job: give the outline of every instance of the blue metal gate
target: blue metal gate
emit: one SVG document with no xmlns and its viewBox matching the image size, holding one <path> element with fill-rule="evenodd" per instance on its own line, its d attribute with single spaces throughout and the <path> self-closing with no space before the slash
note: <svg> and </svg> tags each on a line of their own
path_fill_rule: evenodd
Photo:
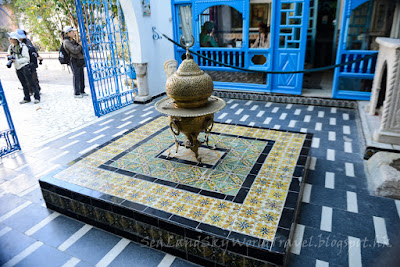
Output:
<svg viewBox="0 0 400 267">
<path fill-rule="evenodd" d="M 137 90 L 134 85 L 132 79 L 136 78 L 133 66 L 131 60 L 128 32 L 125 24 L 125 18 L 118 0 L 75 0 L 85 59 L 95 113 L 97 116 L 101 116 L 126 106 L 133 103 Z"/>
<path fill-rule="evenodd" d="M 19 150 L 20 150 L 20 146 L 11 117 L 5 96 L 1 82 L 0 83 L 0 104 L 3 108 L 7 123 L 5 125 L 1 124 L 0 133 L 0 157 L 1 157 L 14 151 Z M 4 128 L 8 127 L 8 129 L 2 129 L 4 126 Z"/>
</svg>

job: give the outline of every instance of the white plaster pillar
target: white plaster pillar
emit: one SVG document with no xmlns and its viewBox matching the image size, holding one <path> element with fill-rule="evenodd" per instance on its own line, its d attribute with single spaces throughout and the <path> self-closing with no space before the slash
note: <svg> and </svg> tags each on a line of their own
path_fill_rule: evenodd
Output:
<svg viewBox="0 0 400 267">
<path fill-rule="evenodd" d="M 398 1 L 397 5 L 396 3 L 395 11 L 393 19 L 392 27 L 390 37 L 393 38 L 400 38 L 400 1 Z"/>
<path fill-rule="evenodd" d="M 384 38 L 380 37 L 375 40 L 380 45 L 375 75 L 374 78 L 370 104 L 370 108 L 369 112 L 371 115 L 375 115 L 380 90 L 384 90 L 381 87 L 383 72 L 386 63 L 387 69 L 387 79 L 385 96 L 380 119 L 380 126 L 379 130 L 376 130 L 374 134 L 374 140 L 379 142 L 400 145 L 400 39 Z"/>
<path fill-rule="evenodd" d="M 146 101 L 165 92 L 165 83 L 167 78 L 164 72 L 162 63 L 169 58 L 174 58 L 174 49 L 173 44 L 169 42 L 165 39 L 153 40 L 153 35 L 152 28 L 155 27 L 159 33 L 163 33 L 171 37 L 173 32 L 171 5 L 171 1 L 150 0 L 151 12 L 151 16 L 143 15 L 142 1 L 130 0 L 119 0 L 126 19 L 125 23 L 127 27 L 129 37 L 131 56 L 131 62 L 136 63 L 147 64 L 145 68 L 146 78 L 142 77 L 137 79 L 139 91 L 139 95 L 135 97 L 135 101 L 141 102 L 142 100 Z M 141 75 L 137 68 L 141 66 L 134 64 L 137 75 Z"/>
<path fill-rule="evenodd" d="M 151 99 L 151 96 L 149 95 L 149 91 L 147 79 L 147 63 L 133 63 L 135 69 L 137 80 L 138 94 L 135 98 L 135 102 L 145 103 L 146 102 Z"/>
</svg>

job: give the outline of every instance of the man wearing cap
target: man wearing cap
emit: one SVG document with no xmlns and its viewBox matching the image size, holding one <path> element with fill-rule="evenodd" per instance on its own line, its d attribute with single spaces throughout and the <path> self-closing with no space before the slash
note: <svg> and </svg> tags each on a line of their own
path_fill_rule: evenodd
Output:
<svg viewBox="0 0 400 267">
<path fill-rule="evenodd" d="M 89 95 L 85 93 L 84 74 L 84 68 L 85 64 L 82 46 L 81 42 L 77 43 L 75 39 L 77 30 L 71 26 L 66 26 L 63 31 L 63 38 L 64 36 L 63 44 L 64 48 L 71 58 L 70 64 L 72 69 L 73 75 L 74 97 L 77 98 L 81 98 Z"/>
<path fill-rule="evenodd" d="M 36 69 L 38 68 L 38 64 L 37 60 L 42 60 L 42 58 L 40 57 L 36 48 L 32 43 L 27 37 L 25 31 L 21 29 L 19 29 L 15 32 L 20 36 L 20 41 L 26 45 L 30 54 L 30 65 L 31 69 L 32 77 L 38 88 L 39 92 L 41 91 L 41 90 Z M 29 87 L 29 91 L 32 96 L 33 93 L 33 88 Z"/>
<path fill-rule="evenodd" d="M 19 103 L 23 104 L 31 102 L 29 91 L 29 86 L 32 87 L 35 99 L 34 102 L 36 104 L 40 102 L 40 95 L 36 84 L 33 80 L 31 70 L 29 65 L 30 61 L 29 53 L 28 48 L 25 44 L 19 41 L 20 37 L 16 32 L 11 32 L 13 33 L 9 33 L 9 39 L 11 44 L 8 49 L 8 55 L 12 56 L 11 60 L 14 64 L 16 71 L 18 77 L 23 87 L 24 99 Z"/>
</svg>

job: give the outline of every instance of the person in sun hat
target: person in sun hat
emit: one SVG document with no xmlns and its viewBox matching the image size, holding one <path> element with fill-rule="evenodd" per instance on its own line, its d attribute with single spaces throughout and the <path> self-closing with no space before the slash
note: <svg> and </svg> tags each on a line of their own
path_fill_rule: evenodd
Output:
<svg viewBox="0 0 400 267">
<path fill-rule="evenodd" d="M 20 81 L 22 86 L 23 86 L 24 98 L 19 104 L 23 104 L 31 102 L 29 91 L 29 86 L 32 87 L 35 99 L 34 102 L 36 104 L 40 102 L 40 95 L 36 84 L 33 80 L 30 65 L 29 67 L 30 60 L 28 48 L 25 44 L 20 41 L 20 37 L 17 32 L 8 33 L 9 37 L 10 45 L 8 49 L 8 55 L 16 70 L 17 75 Z"/>
<path fill-rule="evenodd" d="M 84 70 L 85 64 L 83 52 L 82 43 L 76 41 L 76 31 L 78 30 L 71 26 L 66 26 L 63 30 L 63 44 L 64 48 L 71 58 L 70 64 L 73 74 L 74 98 L 81 98 L 89 95 L 85 92 L 84 75 Z"/>
<path fill-rule="evenodd" d="M 38 88 L 38 89 L 40 93 L 41 89 L 38 78 L 37 72 L 38 64 L 38 59 L 40 62 L 44 59 L 39 56 L 38 51 L 37 49 L 27 37 L 26 31 L 21 29 L 19 29 L 15 32 L 20 36 L 20 41 L 24 43 L 28 48 L 29 53 L 30 57 L 30 65 L 31 69 L 32 77 Z M 33 94 L 33 88 L 29 87 L 30 96 L 31 95 Z"/>
</svg>

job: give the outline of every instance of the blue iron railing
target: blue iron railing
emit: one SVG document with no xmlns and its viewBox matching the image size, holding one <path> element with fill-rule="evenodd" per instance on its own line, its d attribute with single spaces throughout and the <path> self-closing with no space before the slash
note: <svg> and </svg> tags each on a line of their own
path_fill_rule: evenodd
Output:
<svg viewBox="0 0 400 267">
<path fill-rule="evenodd" d="M 377 55 L 376 51 L 370 51 L 350 50 L 346 50 L 342 52 L 342 56 L 341 63 L 347 62 L 359 59 L 367 55 L 371 55 L 375 54 L 375 56 L 362 61 L 351 64 L 341 67 L 339 71 L 341 76 L 343 76 L 347 74 L 351 74 L 354 78 L 355 76 L 368 78 L 369 79 L 373 79 L 374 76 L 376 63 L 377 59 Z"/>
<path fill-rule="evenodd" d="M 8 125 L 8 129 L 2 130 L 0 128 L 0 157 L 3 157 L 5 155 L 21 149 L 20 146 L 14 126 L 12 120 L 7 103 L 1 82 L 0 80 L 0 104 L 3 108 L 6 119 Z"/>
<path fill-rule="evenodd" d="M 131 54 L 127 29 L 125 23 L 125 18 L 118 0 L 75 0 L 79 25 L 81 32 L 82 41 L 89 82 L 95 114 L 101 116 L 131 104 L 134 102 L 134 98 L 137 94 L 137 88 L 135 88 L 132 79 L 136 78 L 135 72 L 131 60 Z"/>
</svg>

